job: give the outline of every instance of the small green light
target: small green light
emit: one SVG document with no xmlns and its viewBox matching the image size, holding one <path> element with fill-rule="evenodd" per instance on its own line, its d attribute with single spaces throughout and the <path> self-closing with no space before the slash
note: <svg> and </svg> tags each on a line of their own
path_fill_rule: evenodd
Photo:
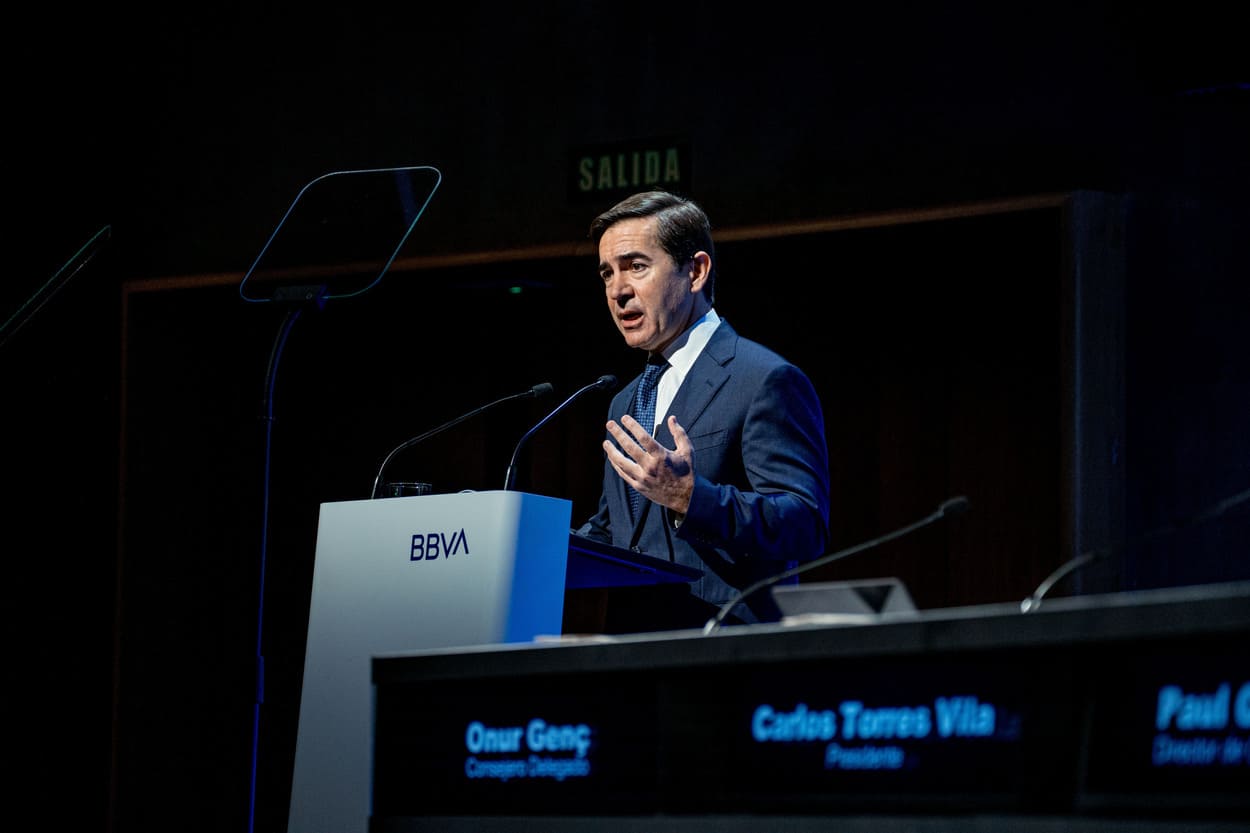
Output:
<svg viewBox="0 0 1250 833">
<path fill-rule="evenodd" d="M 513 286 L 509 288 L 509 293 L 513 295 L 518 295 L 522 293 L 522 287 L 518 286 Z"/>
</svg>

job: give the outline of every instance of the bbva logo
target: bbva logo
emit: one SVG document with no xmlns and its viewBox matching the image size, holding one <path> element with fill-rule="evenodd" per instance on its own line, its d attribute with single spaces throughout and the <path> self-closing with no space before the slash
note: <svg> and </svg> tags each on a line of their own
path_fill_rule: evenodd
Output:
<svg viewBox="0 0 1250 833">
<path fill-rule="evenodd" d="M 454 531 L 447 533 L 432 532 L 424 534 L 415 534 L 411 535 L 410 561 L 432 560 L 461 553 L 465 555 L 470 554 L 465 531 L 462 527 L 458 532 Z"/>
</svg>

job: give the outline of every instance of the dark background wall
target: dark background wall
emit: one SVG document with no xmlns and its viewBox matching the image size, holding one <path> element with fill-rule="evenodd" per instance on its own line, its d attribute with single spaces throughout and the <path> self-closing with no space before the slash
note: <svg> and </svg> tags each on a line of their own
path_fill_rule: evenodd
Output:
<svg viewBox="0 0 1250 833">
<path fill-rule="evenodd" d="M 962 527 L 914 543 L 930 560 L 895 551 L 845 574 L 901 573 L 923 605 L 1015 599 L 1071 551 L 1063 414 L 1100 404 L 1123 423 L 1098 471 L 1113 473 L 1125 548 L 1111 582 L 1126 589 L 1250 576 L 1245 512 L 1151 536 L 1246 488 L 1250 473 L 1246 220 L 1247 78 L 1236 28 L 1218 7 L 1191 3 L 1149 12 L 1115 3 L 940 9 L 902 4 L 827 9 L 819 20 L 802 5 L 734 16 L 716 5 L 559 3 L 523 10 L 464 3 L 415 11 L 360 7 L 294 15 L 250 8 L 14 13 L 5 72 L 10 206 L 0 320 L 30 319 L 0 347 L 6 450 L 5 554 L 17 570 L 5 585 L 15 713 L 38 737 L 20 752 L 23 790 L 48 827 L 241 829 L 247 816 L 264 449 L 258 411 L 277 313 L 239 302 L 235 285 L 302 184 L 332 170 L 435 164 L 445 179 L 403 254 L 437 264 L 398 272 L 364 298 L 303 317 L 287 345 L 276 405 L 266 651 L 272 671 L 262 727 L 257 829 L 280 829 L 285 815 L 316 505 L 365 494 L 386 449 L 490 398 L 548 379 L 564 393 L 606 371 L 629 377 L 634 366 L 601 313 L 583 235 L 600 203 L 569 198 L 566 181 L 575 147 L 677 136 L 690 146 L 691 190 L 722 230 L 768 228 L 1022 196 L 1087 191 L 1116 195 L 1123 224 L 1091 245 L 1116 252 L 1123 266 L 1117 337 L 1094 343 L 1085 359 L 1116 353 L 1108 388 L 1075 388 L 1059 340 L 1069 313 L 1059 283 L 1098 253 L 1071 251 L 1072 222 L 1061 207 L 840 233 L 744 235 L 721 246 L 724 310 L 735 324 L 809 365 L 825 396 L 835 456 L 835 539 L 847 545 L 924 513 L 953 490 L 971 490 L 975 508 Z M 400 471 L 455 487 L 492 488 L 520 432 L 546 411 L 539 403 L 496 414 L 440 447 L 406 458 Z M 574 452 L 603 415 L 592 399 L 535 439 L 520 486 L 572 498 L 583 515 L 599 464 Z M 21 305 L 102 227 L 111 232 L 102 253 L 37 312 Z M 516 281 L 533 284 L 519 299 L 498 290 Z"/>
</svg>

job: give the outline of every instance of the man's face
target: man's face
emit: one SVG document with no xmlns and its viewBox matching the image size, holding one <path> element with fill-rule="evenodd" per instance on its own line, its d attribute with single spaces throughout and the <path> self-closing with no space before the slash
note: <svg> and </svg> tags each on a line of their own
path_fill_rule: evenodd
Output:
<svg viewBox="0 0 1250 833">
<path fill-rule="evenodd" d="M 697 295 L 693 274 L 683 268 L 691 264 L 677 264 L 659 245 L 656 234 L 656 218 L 647 217 L 623 220 L 608 228 L 599 241 L 599 269 L 611 315 L 628 346 L 652 352 L 659 352 L 690 325 Z"/>
</svg>

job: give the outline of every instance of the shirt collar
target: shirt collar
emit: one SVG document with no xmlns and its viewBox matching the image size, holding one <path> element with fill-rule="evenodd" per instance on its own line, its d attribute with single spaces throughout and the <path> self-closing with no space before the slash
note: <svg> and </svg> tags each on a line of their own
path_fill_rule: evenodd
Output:
<svg viewBox="0 0 1250 833">
<path fill-rule="evenodd" d="M 663 353 L 670 366 L 669 374 L 674 370 L 678 371 L 677 375 L 684 378 L 707 343 L 721 320 L 713 307 L 693 325 L 673 342 Z"/>
<path fill-rule="evenodd" d="M 721 321 L 714 308 L 710 310 L 671 344 L 663 353 L 670 367 L 661 375 L 657 388 L 657 424 L 667 413 L 670 405 L 685 378 Z"/>
</svg>

